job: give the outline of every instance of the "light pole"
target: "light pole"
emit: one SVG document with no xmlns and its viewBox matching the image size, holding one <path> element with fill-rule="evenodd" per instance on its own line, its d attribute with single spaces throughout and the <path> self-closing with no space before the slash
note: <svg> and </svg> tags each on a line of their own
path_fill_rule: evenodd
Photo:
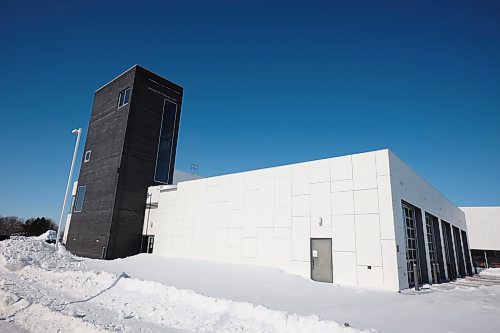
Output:
<svg viewBox="0 0 500 333">
<path fill-rule="evenodd" d="M 77 134 L 77 138 L 74 150 L 73 158 L 72 161 L 69 175 L 67 185 L 64 199 L 60 217 L 57 234 L 56 241 L 56 249 L 58 249 L 61 226 L 64 214 L 66 202 L 71 182 L 74 165 L 76 159 L 76 155 L 77 155 L 80 138 L 82 130 L 83 129 L 79 128 L 77 129 L 73 129 L 72 134 Z"/>
</svg>

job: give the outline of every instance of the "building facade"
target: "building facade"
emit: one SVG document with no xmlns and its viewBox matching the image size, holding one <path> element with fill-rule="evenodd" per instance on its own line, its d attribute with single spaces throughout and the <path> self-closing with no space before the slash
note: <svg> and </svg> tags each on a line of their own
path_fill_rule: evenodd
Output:
<svg viewBox="0 0 500 333">
<path fill-rule="evenodd" d="M 493 206 L 489 207 L 460 207 L 465 212 L 467 224 L 467 228 L 469 232 L 470 245 L 474 266 L 483 268 L 496 267 L 500 267 L 500 206 Z"/>
<path fill-rule="evenodd" d="M 464 213 L 411 169 L 389 150 L 376 151 L 183 182 L 175 186 L 164 185 L 150 188 L 142 233 L 150 238 L 149 250 L 159 255 L 251 264 L 270 265 L 317 281 L 332 282 L 342 285 L 399 290 L 413 286 L 416 272 L 420 283 L 435 283 L 472 273 Z"/>
<path fill-rule="evenodd" d="M 172 183 L 183 91 L 181 87 L 141 67 L 136 65 L 96 91 L 93 104 L 78 181 L 76 196 L 71 213 L 71 221 L 67 232 L 66 247 L 75 254 L 93 258 L 112 259 L 136 254 L 141 251 L 144 210 L 148 186 Z"/>
</svg>

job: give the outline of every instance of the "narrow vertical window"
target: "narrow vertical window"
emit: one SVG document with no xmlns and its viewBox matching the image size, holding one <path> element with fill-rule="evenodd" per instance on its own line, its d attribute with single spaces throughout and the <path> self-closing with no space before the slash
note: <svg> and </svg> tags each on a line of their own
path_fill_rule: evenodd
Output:
<svg viewBox="0 0 500 333">
<path fill-rule="evenodd" d="M 91 150 L 87 150 L 89 151 L 86 151 L 84 159 L 84 163 L 88 162 L 89 161 L 90 161 L 91 154 Z"/>
<path fill-rule="evenodd" d="M 79 186 L 78 189 L 74 208 L 74 212 L 81 212 L 83 207 L 83 205 L 86 189 L 86 185 L 82 186 Z"/>
<path fill-rule="evenodd" d="M 429 253 L 429 257 L 431 266 L 432 268 L 432 265 L 437 263 L 436 249 L 434 231 L 433 224 L 433 220 L 430 216 L 426 214 L 425 218 L 426 220 L 426 226 L 428 245 Z"/>
<path fill-rule="evenodd" d="M 130 95 L 130 86 L 119 93 L 118 104 L 118 108 L 119 108 L 129 103 Z"/>
<path fill-rule="evenodd" d="M 170 174 L 171 162 L 172 157 L 173 141 L 175 130 L 177 114 L 177 104 L 165 99 L 164 103 L 162 119 L 157 152 L 157 156 L 154 181 L 162 183 L 168 183 Z"/>
</svg>

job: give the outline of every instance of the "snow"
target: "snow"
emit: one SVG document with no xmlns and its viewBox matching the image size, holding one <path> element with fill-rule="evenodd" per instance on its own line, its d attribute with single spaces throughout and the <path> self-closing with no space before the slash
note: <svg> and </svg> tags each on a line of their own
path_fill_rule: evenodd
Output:
<svg viewBox="0 0 500 333">
<path fill-rule="evenodd" d="M 489 276 L 500 277 L 500 268 L 487 268 L 489 269 L 482 270 L 479 274 L 483 276 Z"/>
<path fill-rule="evenodd" d="M 61 247 L 57 251 L 54 246 L 33 238 L 19 237 L 0 242 L 0 331 L 15 332 L 350 332 L 372 331 L 389 332 L 497 332 L 500 315 L 500 284 L 492 277 L 479 281 L 462 279 L 457 282 L 425 287 L 419 292 L 408 290 L 398 293 L 340 287 L 332 284 L 320 283 L 285 273 L 278 269 L 263 266 L 220 263 L 178 258 L 167 258 L 144 254 L 124 259 L 110 261 L 92 260 L 74 256 Z M 346 322 L 352 327 L 343 327 Z"/>
<path fill-rule="evenodd" d="M 46 270 L 53 269 L 77 269 L 81 267 L 85 259 L 74 256 L 62 247 L 57 251 L 53 245 L 49 244 L 42 240 L 44 238 L 33 237 L 27 238 L 17 236 L 7 240 L 0 242 L 0 265 L 11 271 L 19 270 L 27 266 L 34 268 L 41 268 Z"/>
<path fill-rule="evenodd" d="M 57 236 L 57 232 L 53 230 L 49 230 L 39 236 L 35 237 L 34 238 L 38 240 L 49 241 L 56 241 Z"/>
<path fill-rule="evenodd" d="M 128 332 L 163 332 L 167 331 L 210 332 L 362 332 L 330 320 L 323 320 L 316 315 L 303 316 L 275 310 L 259 305 L 206 296 L 190 290 L 185 290 L 153 281 L 146 281 L 133 278 L 123 272 L 119 274 L 110 272 L 93 270 L 89 267 L 95 261 L 76 257 L 63 250 L 56 251 L 55 247 L 37 239 L 17 237 L 0 243 L 0 275 L 2 279 L 0 283 L 0 317 L 30 332 L 76 332 L 80 331 L 89 332 L 121 331 Z"/>
<path fill-rule="evenodd" d="M 11 323 L 0 319 L 0 332 L 19 333 L 29 333 L 28 331 L 22 328 Z"/>
<path fill-rule="evenodd" d="M 145 254 L 128 258 L 110 261 L 94 261 L 87 263 L 92 269 L 116 272 L 126 271 L 129 275 L 142 279 L 152 280 L 214 297 L 249 302 L 262 305 L 273 309 L 301 315 L 318 315 L 324 319 L 343 323 L 348 322 L 352 327 L 363 328 L 374 328 L 381 332 L 423 331 L 428 332 L 470 331 L 479 332 L 493 332 L 500 316 L 500 285 L 488 287 L 461 279 L 456 282 L 424 287 L 421 292 L 406 290 L 400 293 L 341 287 L 326 283 L 318 283 L 298 276 L 287 274 L 276 268 L 250 265 L 220 263 L 182 258 L 169 258 Z M 408 325 L 416 327 L 411 329 Z"/>
</svg>

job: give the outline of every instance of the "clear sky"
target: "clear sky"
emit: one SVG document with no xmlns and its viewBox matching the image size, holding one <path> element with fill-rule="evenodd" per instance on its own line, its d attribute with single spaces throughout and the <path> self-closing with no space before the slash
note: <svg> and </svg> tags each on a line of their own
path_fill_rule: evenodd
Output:
<svg viewBox="0 0 500 333">
<path fill-rule="evenodd" d="M 177 168 L 188 170 L 192 162 L 198 164 L 200 175 L 208 176 L 386 148 L 390 149 L 458 205 L 500 205 L 500 1 L 454 1 L 245 1 L 79 1 L 10 1 L 3 3 L 0 14 L 0 215 L 45 216 L 57 219 L 62 202 L 74 144 L 73 128 L 82 126 L 86 135 L 94 91 L 122 72 L 137 63 L 183 86 L 185 90 L 177 155 Z"/>
</svg>

